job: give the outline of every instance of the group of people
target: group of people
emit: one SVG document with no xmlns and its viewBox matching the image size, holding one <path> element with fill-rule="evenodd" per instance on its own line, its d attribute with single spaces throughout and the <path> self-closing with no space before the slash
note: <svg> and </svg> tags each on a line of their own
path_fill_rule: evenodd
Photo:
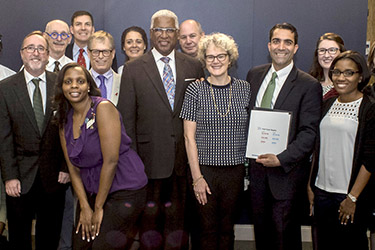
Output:
<svg viewBox="0 0 375 250">
<path fill-rule="evenodd" d="M 308 193 L 315 237 L 314 249 L 368 249 L 366 232 L 372 208 L 375 137 L 375 109 L 369 81 L 371 73 L 363 56 L 345 48 L 343 39 L 337 34 L 327 33 L 319 38 L 310 75 L 297 68 L 293 59 L 299 48 L 297 28 L 288 23 L 277 24 L 270 29 L 268 48 L 272 63 L 251 68 L 245 82 L 229 73 L 239 56 L 237 44 L 231 36 L 220 33 L 205 34 L 197 20 L 186 20 L 179 25 L 177 16 L 171 10 L 158 10 L 151 18 L 150 37 L 153 47 L 149 52 L 146 32 L 136 25 L 125 29 L 120 39 L 127 61 L 117 69 L 114 38 L 107 31 L 95 31 L 92 15 L 84 10 L 73 13 L 70 26 L 61 20 L 53 20 L 46 25 L 45 32 L 35 31 L 25 36 L 20 51 L 24 67 L 17 73 L 8 71 L 8 77 L 0 82 L 0 160 L 2 178 L 5 188 L 10 249 L 31 249 L 31 222 L 36 217 L 35 249 L 129 249 L 137 243 L 141 249 L 188 249 L 190 236 L 193 249 L 234 249 L 234 227 L 239 209 L 239 201 L 244 189 L 244 177 L 250 181 L 246 198 L 250 200 L 257 249 L 302 249 L 299 211 L 302 193 Z M 245 153 L 248 142 L 248 126 L 252 109 L 259 109 L 288 111 L 292 113 L 286 149 L 278 154 L 264 152 L 255 159 L 246 160 Z M 70 180 L 76 197 L 68 187 Z M 175 50 L 178 41 L 182 52 Z M 374 64 L 374 58 L 369 58 L 370 66 Z"/>
</svg>

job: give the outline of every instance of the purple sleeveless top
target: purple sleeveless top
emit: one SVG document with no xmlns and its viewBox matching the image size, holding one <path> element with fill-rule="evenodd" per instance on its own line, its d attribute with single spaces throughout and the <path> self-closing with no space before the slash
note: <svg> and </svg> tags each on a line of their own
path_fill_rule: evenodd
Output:
<svg viewBox="0 0 375 250">
<path fill-rule="evenodd" d="M 103 162 L 103 157 L 101 152 L 100 141 L 95 116 L 98 104 L 103 101 L 108 101 L 105 98 L 92 96 L 92 106 L 87 113 L 85 121 L 81 127 L 81 134 L 79 138 L 74 139 L 73 134 L 73 108 L 68 112 L 67 121 L 64 128 L 67 150 L 69 158 L 72 164 L 80 169 L 80 173 L 82 181 L 87 192 L 98 194 L 100 175 Z M 147 177 L 144 171 L 144 166 L 140 158 L 135 151 L 130 148 L 131 140 L 127 135 L 120 114 L 121 128 L 121 141 L 119 153 L 119 158 L 117 167 L 113 182 L 109 192 L 111 193 L 120 190 L 135 190 L 144 187 L 147 183 Z"/>
</svg>

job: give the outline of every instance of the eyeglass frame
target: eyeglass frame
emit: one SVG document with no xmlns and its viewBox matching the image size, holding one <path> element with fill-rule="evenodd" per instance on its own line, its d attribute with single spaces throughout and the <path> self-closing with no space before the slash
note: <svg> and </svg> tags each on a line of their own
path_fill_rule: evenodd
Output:
<svg viewBox="0 0 375 250">
<path fill-rule="evenodd" d="M 228 56 L 229 56 L 228 53 L 222 53 L 215 56 L 211 55 L 205 55 L 205 59 L 206 61 L 211 63 L 215 61 L 216 58 L 219 62 L 221 62 L 225 61 Z M 224 56 L 223 59 L 219 59 L 220 56 Z M 208 59 L 209 57 L 213 59 Z"/>
<path fill-rule="evenodd" d="M 317 54 L 320 55 L 325 55 L 327 51 L 330 55 L 334 55 L 338 52 L 336 51 L 340 51 L 340 49 L 335 47 L 331 47 L 327 49 L 325 48 L 318 48 L 317 50 Z M 330 49 L 331 51 L 334 50 L 334 54 L 333 51 L 331 54 Z M 324 49 L 324 53 L 323 51 Z"/>
<path fill-rule="evenodd" d="M 103 57 L 109 57 L 113 51 L 113 49 L 109 50 L 102 50 L 92 49 L 88 49 L 91 54 L 95 57 L 99 57 L 101 52 L 103 55 Z M 105 52 L 109 52 L 109 54 L 107 55 L 105 55 Z M 99 53 L 96 55 L 94 54 Z"/>
<path fill-rule="evenodd" d="M 70 34 L 65 32 L 61 33 L 53 32 L 51 34 L 47 32 L 44 32 L 52 38 L 50 39 L 57 40 L 59 36 L 60 38 L 61 36 L 61 40 L 68 40 L 66 39 L 70 38 Z M 55 34 L 58 36 L 55 38 L 51 37 Z M 64 35 L 68 36 L 65 38 L 63 38 L 63 34 Z"/>
<path fill-rule="evenodd" d="M 173 28 L 162 28 L 156 27 L 158 28 L 153 28 L 151 29 L 154 33 L 158 33 L 160 36 L 164 31 L 169 35 L 171 35 L 179 29 Z"/>
<path fill-rule="evenodd" d="M 333 76 L 337 77 L 341 76 L 342 73 L 345 78 L 353 77 L 351 76 L 355 75 L 353 74 L 360 73 L 360 71 L 347 70 L 341 71 L 337 69 L 335 69 L 331 70 L 332 77 Z M 338 73 L 340 74 L 335 74 Z"/>
<path fill-rule="evenodd" d="M 35 52 L 36 51 L 38 51 L 39 54 L 43 54 L 49 51 L 48 49 L 42 46 L 37 47 L 31 46 L 33 45 L 30 45 L 26 46 L 22 48 L 21 47 L 21 51 L 27 50 L 25 51 L 30 54 L 31 54 Z M 40 51 L 41 50 L 43 51 Z"/>
</svg>

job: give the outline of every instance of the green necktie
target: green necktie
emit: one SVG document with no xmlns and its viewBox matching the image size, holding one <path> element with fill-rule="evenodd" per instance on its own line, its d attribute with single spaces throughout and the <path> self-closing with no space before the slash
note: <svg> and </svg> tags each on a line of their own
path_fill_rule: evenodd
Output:
<svg viewBox="0 0 375 250">
<path fill-rule="evenodd" d="M 272 77 L 266 89 L 261 102 L 261 107 L 264 108 L 271 108 L 271 104 L 273 96 L 273 95 L 275 88 L 275 80 L 277 76 L 277 74 L 275 71 L 272 75 Z"/>
<path fill-rule="evenodd" d="M 33 95 L 33 107 L 35 116 L 39 130 L 40 134 L 42 132 L 44 117 L 43 107 L 42 100 L 41 91 L 40 93 L 39 84 L 40 80 L 39 78 L 35 78 L 31 81 L 34 83 L 35 87 L 35 89 Z"/>
</svg>

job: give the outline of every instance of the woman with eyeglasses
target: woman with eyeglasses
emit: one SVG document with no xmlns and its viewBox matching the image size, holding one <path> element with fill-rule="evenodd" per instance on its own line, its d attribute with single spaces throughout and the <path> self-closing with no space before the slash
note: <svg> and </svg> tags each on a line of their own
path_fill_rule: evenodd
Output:
<svg viewBox="0 0 375 250">
<path fill-rule="evenodd" d="M 196 200 L 197 214 L 199 218 L 199 225 L 194 225 L 195 229 L 200 228 L 199 244 L 200 249 L 226 250 L 233 249 L 234 241 L 234 223 L 240 194 L 243 188 L 245 170 L 244 165 L 247 134 L 247 127 L 249 114 L 250 86 L 248 82 L 228 76 L 228 70 L 238 58 L 238 48 L 232 37 L 221 33 L 214 33 L 201 38 L 199 44 L 198 57 L 210 74 L 205 80 L 191 83 L 187 88 L 180 116 L 184 121 L 184 131 L 185 143 L 192 179 L 192 184 Z"/>
<path fill-rule="evenodd" d="M 76 63 L 71 63 L 64 66 L 57 77 L 55 90 L 54 107 L 56 111 L 55 117 L 60 129 L 60 136 L 61 144 L 69 170 L 73 187 L 79 201 L 77 208 L 77 222 L 73 244 L 73 249 L 129 249 L 133 235 L 133 228 L 141 213 L 146 203 L 146 189 L 147 177 L 144 171 L 144 166 L 139 156 L 130 148 L 131 142 L 125 131 L 121 116 L 114 105 L 106 99 L 101 97 L 95 82 L 86 68 Z"/>
<path fill-rule="evenodd" d="M 317 42 L 316 47 L 314 54 L 313 62 L 312 66 L 310 70 L 310 74 L 317 79 L 321 83 L 323 90 L 323 100 L 327 99 L 333 96 L 337 96 L 337 93 L 333 87 L 332 82 L 329 77 L 329 71 L 332 61 L 342 52 L 346 51 L 343 40 L 338 34 L 332 33 L 326 33 L 320 37 Z"/>
<path fill-rule="evenodd" d="M 334 59 L 330 68 L 329 75 L 339 96 L 325 100 L 323 107 L 321 123 L 314 153 L 311 176 L 309 181 L 308 192 L 310 208 L 314 210 L 314 217 L 316 221 L 317 239 L 317 246 L 319 250 L 330 249 L 368 249 L 367 226 L 371 211 L 369 203 L 373 196 L 373 181 L 371 175 L 375 170 L 375 103 L 366 95 L 361 92 L 363 88 L 368 82 L 370 75 L 365 58 L 356 51 L 347 51 L 340 54 Z"/>
<path fill-rule="evenodd" d="M 123 51 L 125 54 L 125 62 L 133 60 L 143 55 L 147 50 L 148 44 L 146 32 L 141 28 L 137 26 L 131 26 L 123 31 L 121 38 L 121 47 Z M 118 74 L 122 74 L 123 69 L 124 65 L 123 65 L 118 68 Z"/>
</svg>

